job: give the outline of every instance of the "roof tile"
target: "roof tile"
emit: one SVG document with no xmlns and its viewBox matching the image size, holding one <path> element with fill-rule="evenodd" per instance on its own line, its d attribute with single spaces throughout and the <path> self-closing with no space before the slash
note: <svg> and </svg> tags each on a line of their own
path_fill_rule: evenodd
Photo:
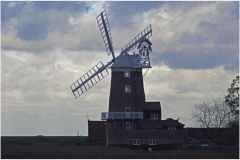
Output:
<svg viewBox="0 0 240 160">
<path fill-rule="evenodd" d="M 146 107 L 142 110 L 161 110 L 161 106 L 160 102 L 146 102 Z"/>
<path fill-rule="evenodd" d="M 165 126 L 185 126 L 185 125 L 179 122 L 177 121 L 179 120 L 175 120 L 171 118 L 167 118 L 166 120 L 162 120 L 162 125 Z"/>
<path fill-rule="evenodd" d="M 139 55 L 135 55 L 123 54 L 125 55 L 121 55 L 119 56 L 114 59 L 114 63 L 113 64 L 110 68 L 119 67 L 129 67 L 133 68 L 135 63 L 136 63 L 137 59 L 138 59 Z"/>
</svg>

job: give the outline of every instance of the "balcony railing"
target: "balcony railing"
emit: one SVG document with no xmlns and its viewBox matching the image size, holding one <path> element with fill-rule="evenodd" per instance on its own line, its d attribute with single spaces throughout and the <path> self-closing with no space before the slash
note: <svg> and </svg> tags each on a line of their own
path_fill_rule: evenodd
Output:
<svg viewBox="0 0 240 160">
<path fill-rule="evenodd" d="M 143 112 L 102 112 L 101 115 L 101 120 L 112 119 L 143 119 Z"/>
</svg>

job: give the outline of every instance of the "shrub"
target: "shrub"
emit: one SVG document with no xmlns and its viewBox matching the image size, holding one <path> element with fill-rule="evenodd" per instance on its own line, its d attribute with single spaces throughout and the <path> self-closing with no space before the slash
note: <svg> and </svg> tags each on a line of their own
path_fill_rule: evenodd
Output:
<svg viewBox="0 0 240 160">
<path fill-rule="evenodd" d="M 233 130 L 227 130 L 229 131 L 224 131 L 222 134 L 222 138 L 227 141 L 228 141 L 229 144 L 233 144 L 233 143 L 237 138 L 238 140 L 238 136 L 237 133 Z"/>
<path fill-rule="evenodd" d="M 1 145 L 3 146 L 4 145 L 8 145 L 8 142 L 6 141 L 1 141 Z"/>
<path fill-rule="evenodd" d="M 27 146 L 32 146 L 32 142 L 27 140 L 19 140 L 15 143 L 18 145 Z"/>
<path fill-rule="evenodd" d="M 59 146 L 65 146 L 69 145 L 70 142 L 66 140 L 60 140 L 58 143 Z"/>
<path fill-rule="evenodd" d="M 83 144 L 81 142 L 77 142 L 76 141 L 75 146 L 81 146 Z"/>
<path fill-rule="evenodd" d="M 4 141 L 6 141 L 6 143 L 9 143 L 7 144 L 12 145 L 16 144 L 16 140 L 14 139 L 8 139 Z"/>
<path fill-rule="evenodd" d="M 80 147 L 72 146 L 66 146 L 62 147 L 58 146 L 49 146 L 45 147 L 37 146 L 3 146 L 1 152 L 1 158 L 5 159 L 63 159 L 67 158 L 68 159 L 167 159 L 225 159 L 239 159 L 239 152 L 235 146 L 235 149 L 227 150 L 225 149 L 230 147 L 224 147 L 225 150 L 217 151 L 208 151 L 210 150 L 202 151 L 198 151 L 194 150 L 188 151 L 180 151 L 164 150 L 154 151 L 150 153 L 145 151 L 141 151 L 137 149 L 133 150 L 128 148 L 116 147 L 111 147 L 89 146 L 78 146 Z"/>
</svg>

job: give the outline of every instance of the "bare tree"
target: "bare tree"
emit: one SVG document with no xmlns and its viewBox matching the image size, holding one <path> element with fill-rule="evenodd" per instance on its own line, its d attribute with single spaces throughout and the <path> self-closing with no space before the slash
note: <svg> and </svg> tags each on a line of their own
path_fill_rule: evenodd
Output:
<svg viewBox="0 0 240 160">
<path fill-rule="evenodd" d="M 223 98 L 219 98 L 215 99 L 213 97 L 212 101 L 214 106 L 213 105 L 214 111 L 214 115 L 213 113 L 214 120 L 214 124 L 215 122 L 214 127 L 220 128 L 228 126 L 227 125 L 230 121 L 230 117 L 231 111 L 227 104 L 225 102 Z"/>
<path fill-rule="evenodd" d="M 230 110 L 228 106 L 226 104 L 223 98 L 218 98 L 216 99 L 212 98 L 212 101 L 203 101 L 203 103 L 194 105 L 194 108 L 191 113 L 191 119 L 193 119 L 196 126 L 203 128 L 210 128 L 215 127 L 219 128 L 227 126 L 226 125 L 229 121 L 230 114 Z"/>
<path fill-rule="evenodd" d="M 194 105 L 194 109 L 191 114 L 195 124 L 196 125 L 202 128 L 208 128 L 212 126 L 212 121 L 213 117 L 212 119 L 213 111 L 211 106 L 210 108 L 211 104 L 210 106 L 210 101 L 205 102 L 204 100 L 202 104 L 198 104 Z"/>
</svg>

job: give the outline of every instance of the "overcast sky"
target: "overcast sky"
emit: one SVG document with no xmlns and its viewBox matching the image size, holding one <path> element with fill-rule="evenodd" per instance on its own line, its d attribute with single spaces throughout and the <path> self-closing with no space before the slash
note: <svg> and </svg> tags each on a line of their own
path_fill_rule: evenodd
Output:
<svg viewBox="0 0 240 160">
<path fill-rule="evenodd" d="M 153 35 L 150 39 L 153 44 L 153 51 L 150 56 L 152 67 L 144 78 L 146 101 L 160 101 L 162 106 L 162 119 L 171 118 L 176 119 L 180 116 L 180 122 L 189 127 L 193 125 L 190 119 L 190 112 L 196 103 L 200 103 L 204 100 L 209 100 L 213 97 L 221 97 L 226 94 L 232 80 L 239 72 L 239 2 L 102 2 L 1 2 L 1 135 L 18 135 L 22 136 L 43 134 L 44 135 L 59 135 L 76 136 L 78 130 L 81 135 L 87 135 L 87 112 L 90 120 L 100 120 L 102 112 L 107 112 L 110 87 L 111 74 L 79 98 L 75 99 L 70 89 L 70 85 L 101 60 L 105 64 L 112 59 L 107 54 L 95 19 L 106 8 L 109 20 L 116 56 L 120 53 L 121 48 L 133 38 L 142 30 L 150 24 L 152 25 Z"/>
</svg>

